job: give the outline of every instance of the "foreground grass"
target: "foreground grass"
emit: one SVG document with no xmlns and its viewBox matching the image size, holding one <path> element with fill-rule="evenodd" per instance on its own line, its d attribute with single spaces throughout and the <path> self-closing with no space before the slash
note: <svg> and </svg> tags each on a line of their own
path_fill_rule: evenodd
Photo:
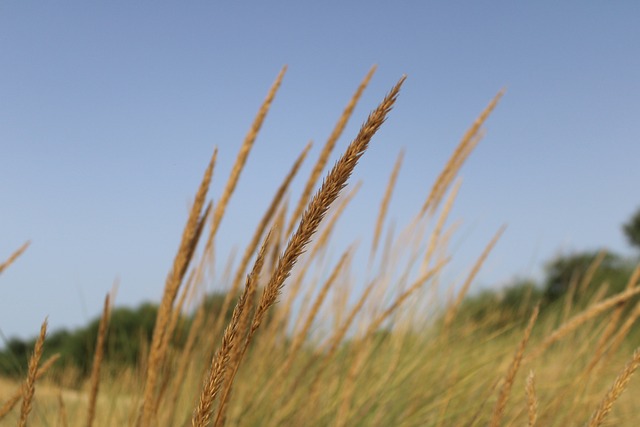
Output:
<svg viewBox="0 0 640 427">
<path fill-rule="evenodd" d="M 282 69 L 244 141 L 226 186 L 214 207 L 206 199 L 216 160 L 214 152 L 198 189 L 173 266 L 167 278 L 151 343 L 136 368 L 114 371 L 102 358 L 111 304 L 107 296 L 90 377 L 75 389 L 77 374 L 56 368 L 53 361 L 39 361 L 38 343 L 24 384 L 0 381 L 0 421 L 5 425 L 191 426 L 224 425 L 271 426 L 317 426 L 582 425 L 636 425 L 640 420 L 633 396 L 638 388 L 630 379 L 640 360 L 624 339 L 629 331 L 621 310 L 639 292 L 637 275 L 630 277 L 626 292 L 606 299 L 600 294 L 585 308 L 567 306 L 540 312 L 526 308 L 500 328 L 491 325 L 491 316 L 479 323 L 465 316 L 462 303 L 477 273 L 504 230 L 500 229 L 460 287 L 451 283 L 448 302 L 443 305 L 441 272 L 449 262 L 447 244 L 454 229 L 447 220 L 458 190 L 457 173 L 480 139 L 482 126 L 502 95 L 493 99 L 462 139 L 411 223 L 395 235 L 389 226 L 385 237 L 386 214 L 403 158 L 399 155 L 381 201 L 365 283 L 353 279 L 363 269 L 352 264 L 357 246 L 347 247 L 337 260 L 327 255 L 334 225 L 358 188 L 346 188 L 351 174 L 394 105 L 404 78 L 390 90 L 313 194 L 333 150 L 375 68 L 369 72 L 350 101 L 322 151 L 289 218 L 285 195 L 310 149 L 306 146 L 281 184 L 238 265 L 230 265 L 228 304 L 239 294 L 231 320 L 225 326 L 224 313 L 209 313 L 199 304 L 182 348 L 172 345 L 182 311 L 209 280 L 215 237 L 244 165 L 285 73 Z M 25 251 L 26 245 L 0 265 L 0 273 Z"/>
</svg>

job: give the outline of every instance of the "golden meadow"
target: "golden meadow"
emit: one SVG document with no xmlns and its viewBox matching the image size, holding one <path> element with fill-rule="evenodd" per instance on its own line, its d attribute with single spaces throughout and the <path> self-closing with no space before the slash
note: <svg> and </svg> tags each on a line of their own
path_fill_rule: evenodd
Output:
<svg viewBox="0 0 640 427">
<path fill-rule="evenodd" d="M 450 261 L 448 246 L 456 224 L 448 220 L 459 187 L 458 172 L 481 138 L 483 125 L 501 98 L 501 92 L 488 104 L 462 138 L 411 221 L 394 233 L 386 216 L 404 156 L 400 151 L 381 197 L 371 248 L 341 247 L 336 261 L 326 255 L 336 224 L 359 188 L 348 184 L 355 169 L 391 111 L 401 91 L 404 76 L 385 95 L 333 166 L 327 163 L 376 67 L 369 71 L 346 106 L 305 182 L 302 192 L 289 207 L 290 186 L 310 151 L 307 145 L 287 172 L 237 263 L 229 262 L 224 282 L 229 284 L 220 308 L 214 312 L 204 301 L 204 290 L 211 272 L 216 235 L 247 159 L 287 69 L 281 71 L 258 112 L 242 145 L 222 193 L 215 195 L 216 203 L 208 201 L 208 191 L 216 166 L 217 149 L 208 162 L 188 216 L 179 247 L 165 283 L 151 337 L 134 367 L 111 368 L 104 357 L 114 293 L 106 296 L 88 376 L 82 378 L 61 363 L 59 355 L 42 357 L 47 344 L 47 321 L 43 324 L 22 379 L 0 379 L 0 425 L 71 426 L 496 426 L 638 425 L 636 396 L 640 389 L 630 378 L 640 363 L 640 354 L 627 339 L 640 310 L 633 297 L 640 293 L 640 270 L 633 271 L 623 292 L 607 293 L 607 284 L 594 281 L 598 260 L 572 289 L 595 289 L 587 304 L 577 304 L 568 296 L 561 305 L 542 307 L 523 300 L 507 317 L 497 309 L 480 320 L 465 315 L 465 299 L 479 270 L 505 229 L 499 229 L 461 283 L 446 283 L 441 274 Z M 354 253 L 357 249 L 368 251 L 367 282 L 355 281 Z M 0 265 L 0 274 L 28 248 L 24 245 Z M 499 327 L 487 328 L 493 317 L 503 316 Z M 190 323 L 183 323 L 186 307 L 193 307 Z"/>
</svg>

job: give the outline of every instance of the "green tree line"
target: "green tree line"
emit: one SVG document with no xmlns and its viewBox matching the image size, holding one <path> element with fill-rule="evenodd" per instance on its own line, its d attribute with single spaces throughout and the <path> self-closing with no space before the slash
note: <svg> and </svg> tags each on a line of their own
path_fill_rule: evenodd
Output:
<svg viewBox="0 0 640 427">
<path fill-rule="evenodd" d="M 151 341 L 158 309 L 157 304 L 143 303 L 136 308 L 116 307 L 111 312 L 105 348 L 105 360 L 111 367 L 135 366 L 140 360 Z M 57 353 L 61 355 L 57 366 L 65 367 L 71 366 L 82 376 L 89 375 L 97 338 L 100 318 L 96 317 L 85 326 L 71 331 L 64 329 L 53 332 L 47 336 L 43 359 Z M 25 376 L 28 358 L 34 347 L 35 338 L 26 340 L 11 338 L 4 343 L 4 348 L 0 353 L 0 375 L 9 376 Z M 181 315 L 178 321 L 172 344 L 178 348 L 183 347 L 194 313 Z M 217 293 L 208 296 L 205 302 L 205 311 L 209 318 L 217 317 L 222 308 L 225 294 Z M 229 320 L 231 316 L 232 304 L 225 316 Z"/>
</svg>

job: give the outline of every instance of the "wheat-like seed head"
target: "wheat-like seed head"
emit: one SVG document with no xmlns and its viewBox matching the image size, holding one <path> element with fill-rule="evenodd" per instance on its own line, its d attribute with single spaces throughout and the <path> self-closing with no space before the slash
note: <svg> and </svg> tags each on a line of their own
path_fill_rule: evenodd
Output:
<svg viewBox="0 0 640 427">
<path fill-rule="evenodd" d="M 34 351 L 29 361 L 27 378 L 22 391 L 22 401 L 21 412 L 18 427 L 25 427 L 27 424 L 27 420 L 32 406 L 32 402 L 35 391 L 35 383 L 37 379 L 38 367 L 39 362 L 42 355 L 47 329 L 48 322 L 46 318 L 41 327 L 39 336 L 35 344 Z"/>
<path fill-rule="evenodd" d="M 606 417 L 611 411 L 613 404 L 624 391 L 626 388 L 633 374 L 640 364 L 640 349 L 637 348 L 630 360 L 625 367 L 620 373 L 594 413 L 588 423 L 588 427 L 597 427 L 603 424 Z"/>
</svg>

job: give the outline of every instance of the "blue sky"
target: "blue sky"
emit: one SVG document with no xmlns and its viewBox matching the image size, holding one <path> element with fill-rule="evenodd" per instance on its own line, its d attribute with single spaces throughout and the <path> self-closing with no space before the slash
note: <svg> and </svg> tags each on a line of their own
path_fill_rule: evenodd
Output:
<svg viewBox="0 0 640 427">
<path fill-rule="evenodd" d="M 119 305 L 158 299 L 176 248 L 189 203 L 215 145 L 220 151 L 211 196 L 218 198 L 241 142 L 266 92 L 284 63 L 289 68 L 227 213 L 217 240 L 221 258 L 235 246 L 242 247 L 288 168 L 309 139 L 316 141 L 310 158 L 314 160 L 348 99 L 373 63 L 379 67 L 337 148 L 336 155 L 344 149 L 366 116 L 403 73 L 409 75 L 398 102 L 353 176 L 365 184 L 344 219 L 336 249 L 370 233 L 381 195 L 399 149 L 408 150 L 390 215 L 401 223 L 418 209 L 440 169 L 471 122 L 503 86 L 508 92 L 486 125 L 487 135 L 462 171 L 464 183 L 452 217 L 464 220 L 455 241 L 451 278 L 464 273 L 502 223 L 509 226 L 477 281 L 477 286 L 501 286 L 515 277 L 538 275 L 544 262 L 560 252 L 604 247 L 631 255 L 619 227 L 640 205 L 639 137 L 640 89 L 640 2 L 607 2 L 453 2 L 192 2 L 188 3 L 112 2 L 97 4 L 70 2 L 1 2 L 0 7 L 0 258 L 4 259 L 29 238 L 33 245 L 0 279 L 0 329 L 5 336 L 31 336 L 47 314 L 53 328 L 79 326 L 100 312 L 103 297 L 116 277 L 120 277 Z M 307 177 L 310 161 L 298 179 Z"/>
</svg>

